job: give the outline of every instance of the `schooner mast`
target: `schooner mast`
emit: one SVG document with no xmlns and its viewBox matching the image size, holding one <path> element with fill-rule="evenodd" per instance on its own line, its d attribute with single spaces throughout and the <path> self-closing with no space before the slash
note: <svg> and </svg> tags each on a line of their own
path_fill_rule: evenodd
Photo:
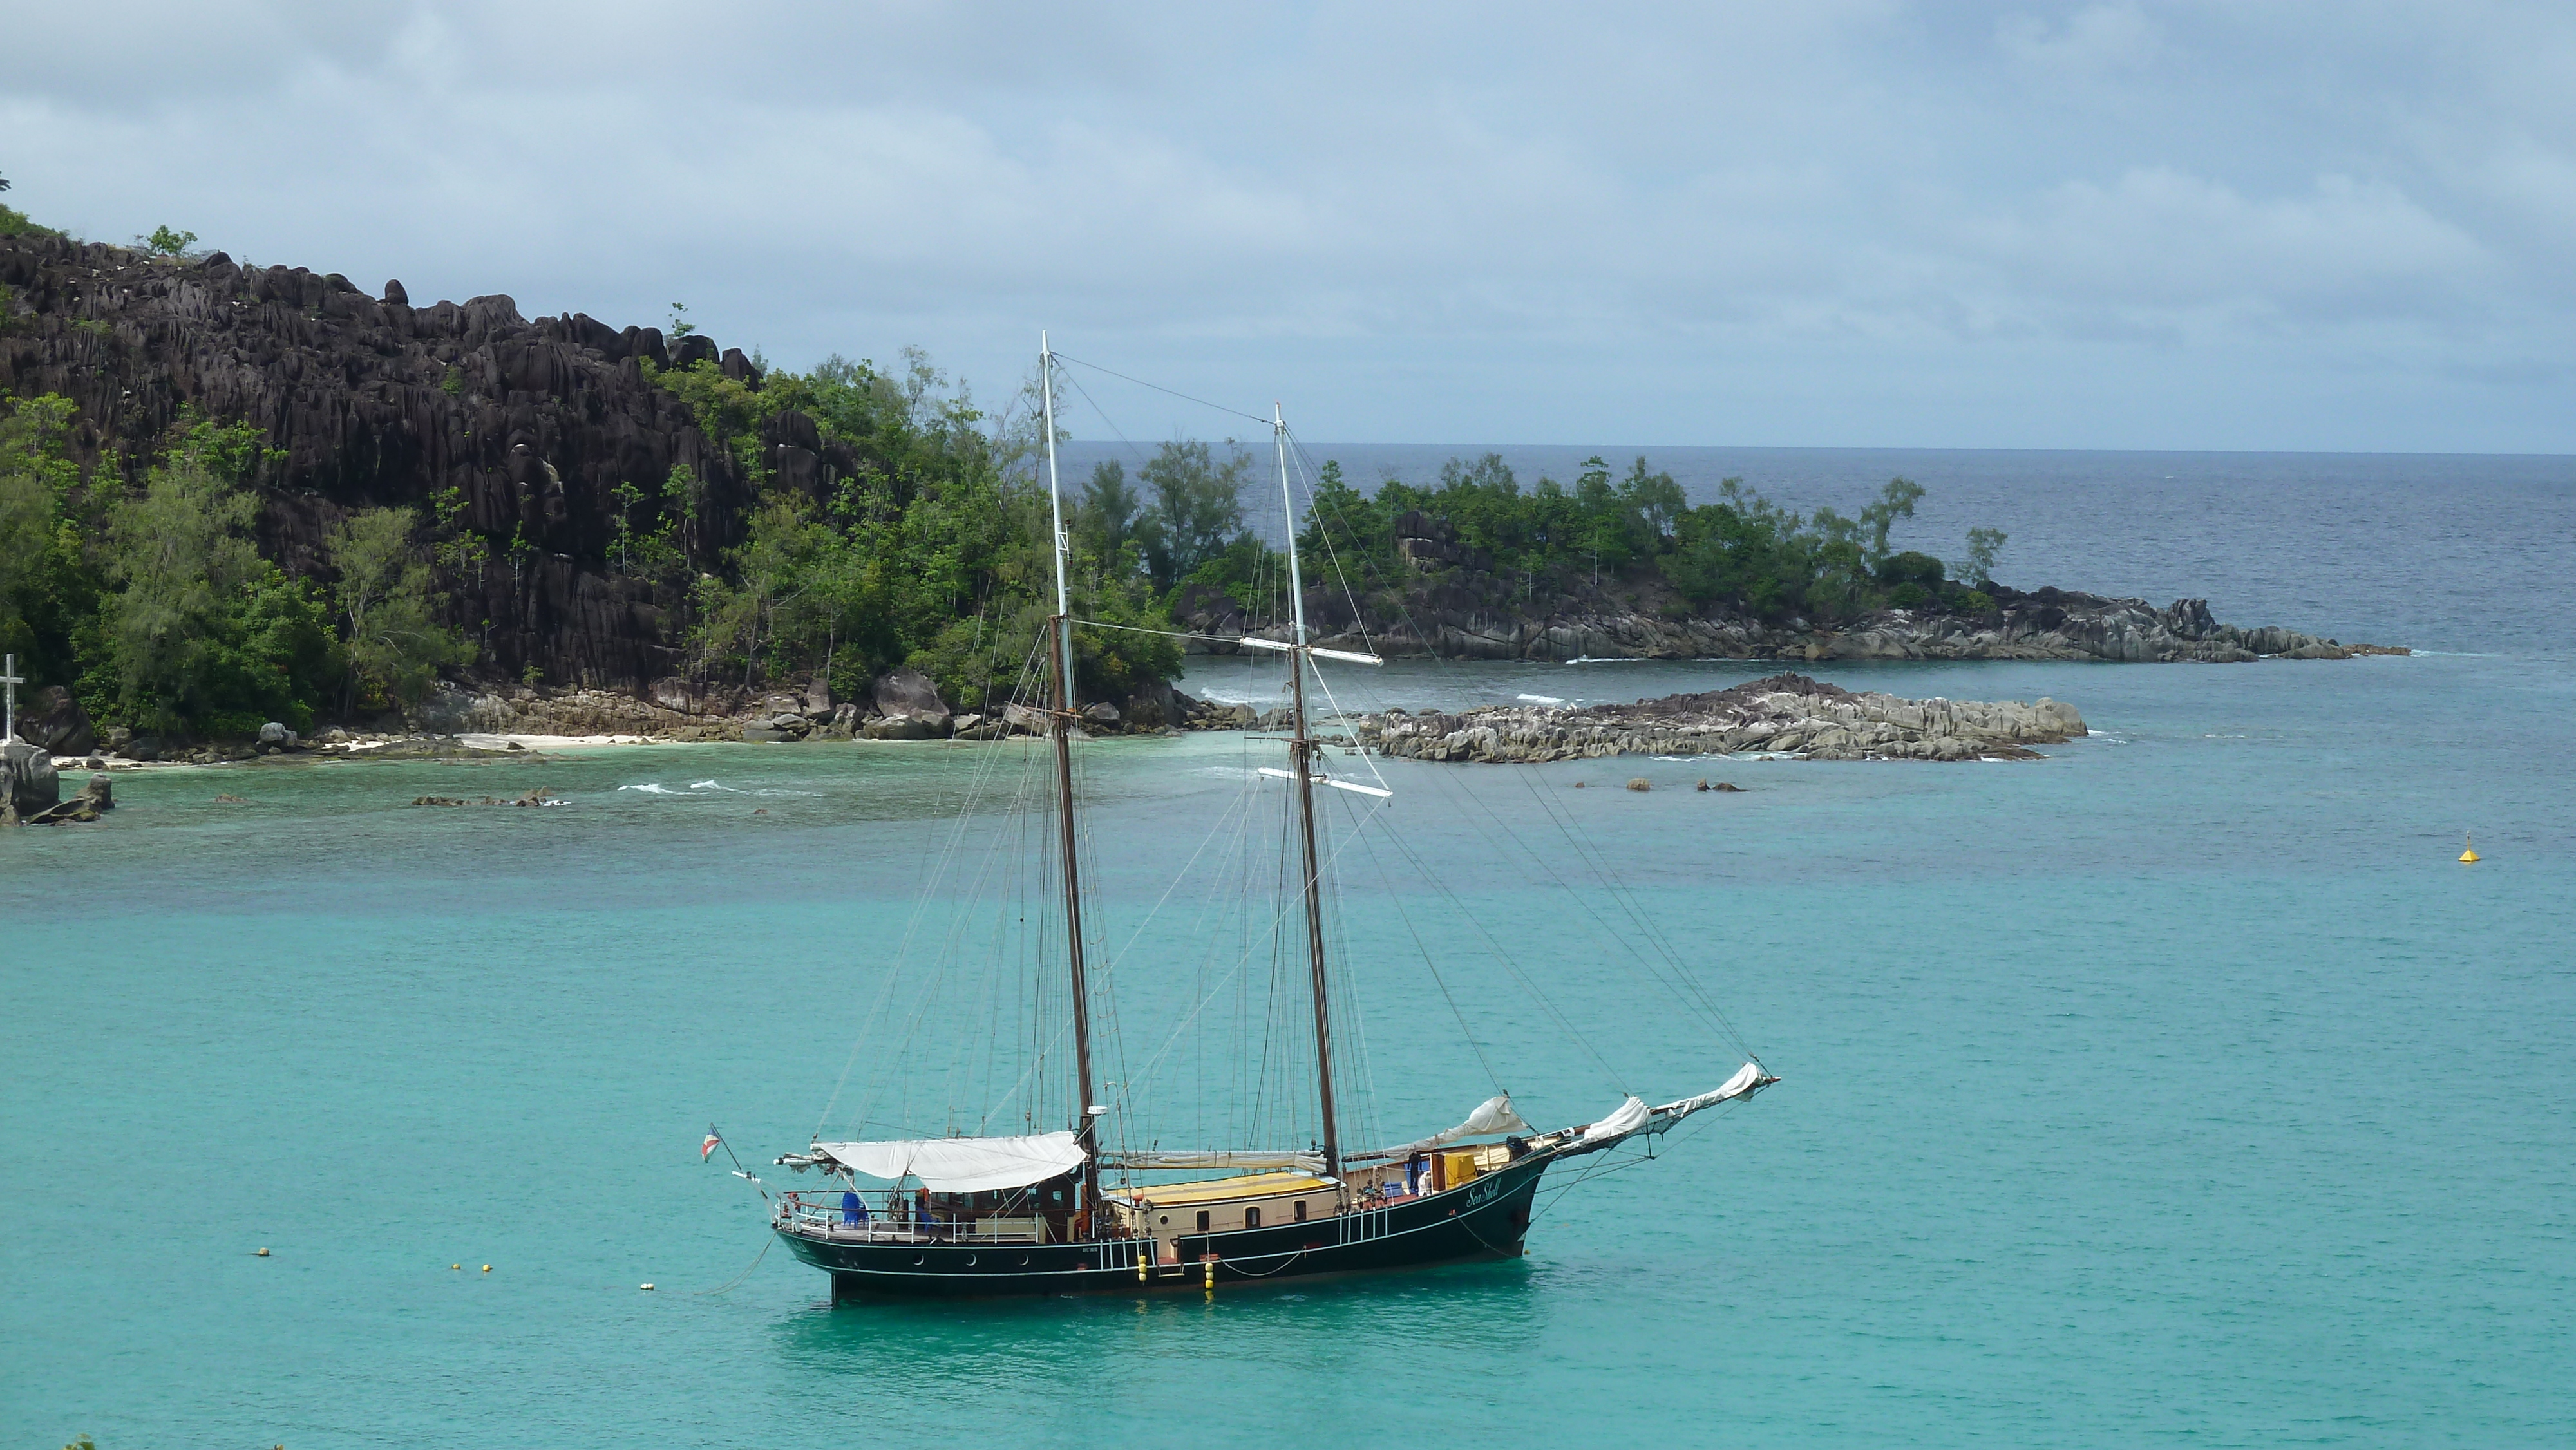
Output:
<svg viewBox="0 0 2576 1450">
<path fill-rule="evenodd" d="M 1293 736 L 1289 746 L 1295 775 L 1302 855 L 1302 891 L 1310 959 L 1312 1004 L 1324 1176 L 1339 1179 L 1342 1166 L 1334 1090 L 1320 874 L 1316 841 L 1313 787 L 1318 746 L 1310 736 L 1305 695 L 1308 643 L 1296 538 L 1297 512 L 1287 470 L 1285 417 L 1274 403 L 1274 440 L 1288 537 L 1286 546 L 1294 627 L 1290 657 Z"/>
<path fill-rule="evenodd" d="M 1055 646 L 1055 692 L 1049 722 L 1056 767 L 1057 798 L 1079 1111 L 1077 1134 L 1083 1153 L 1084 1209 L 1095 1208 L 1099 1194 L 1097 1127 L 1102 1109 L 1095 1104 L 1084 937 L 1069 738 L 1076 718 L 1074 670 L 1066 560 L 1067 542 L 1058 481 L 1052 390 L 1053 359 L 1045 331 L 1041 335 L 1042 424 L 1052 520 L 1051 552 L 1054 566 L 1057 609 L 1051 621 Z"/>
</svg>

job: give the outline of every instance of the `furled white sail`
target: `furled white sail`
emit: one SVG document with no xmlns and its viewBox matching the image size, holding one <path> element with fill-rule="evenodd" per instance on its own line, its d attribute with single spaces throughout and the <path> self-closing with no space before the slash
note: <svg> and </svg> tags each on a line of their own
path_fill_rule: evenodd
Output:
<svg viewBox="0 0 2576 1450">
<path fill-rule="evenodd" d="M 1656 1107 L 1653 1112 L 1666 1125 L 1701 1109 L 1740 1097 L 1746 1097 L 1777 1079 L 1769 1077 L 1757 1063 L 1747 1062 L 1721 1088 Z"/>
<path fill-rule="evenodd" d="M 1630 1095 L 1613 1113 L 1593 1123 L 1586 1128 L 1580 1141 L 1587 1144 L 1612 1142 L 1630 1135 L 1647 1125 L 1654 1112 L 1641 1098 Z"/>
<path fill-rule="evenodd" d="M 1393 1157 L 1431 1150 L 1468 1137 L 1510 1133 L 1528 1133 L 1531 1127 L 1516 1114 L 1506 1093 L 1496 1095 L 1478 1106 L 1462 1124 L 1426 1138 L 1384 1150 L 1382 1156 Z"/>
<path fill-rule="evenodd" d="M 1321 1152 L 1268 1153 L 1224 1151 L 1154 1151 L 1127 1153 L 1104 1157 L 1104 1165 L 1139 1170 L 1234 1168 L 1264 1170 L 1293 1170 L 1309 1174 L 1321 1174 L 1325 1165 Z"/>
<path fill-rule="evenodd" d="M 1074 1132 L 1063 1131 L 1027 1136 L 917 1139 L 813 1144 L 813 1151 L 867 1176 L 890 1180 L 914 1177 L 933 1192 L 960 1193 L 1023 1187 L 1065 1174 L 1082 1164 L 1086 1156 Z"/>
</svg>

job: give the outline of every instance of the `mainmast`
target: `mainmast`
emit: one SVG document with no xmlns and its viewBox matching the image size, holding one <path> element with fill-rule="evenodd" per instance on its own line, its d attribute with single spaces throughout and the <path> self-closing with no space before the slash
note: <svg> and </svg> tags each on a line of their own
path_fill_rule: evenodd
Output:
<svg viewBox="0 0 2576 1450">
<path fill-rule="evenodd" d="M 1318 746 L 1309 733 L 1305 688 L 1309 646 L 1296 541 L 1297 512 L 1287 470 L 1284 416 L 1274 403 L 1274 440 L 1288 533 L 1287 549 L 1294 625 L 1290 654 L 1293 731 L 1291 756 L 1297 796 L 1302 855 L 1304 901 L 1311 970 L 1311 989 L 1325 1175 L 1338 1178 L 1341 1168 L 1332 1063 L 1326 961 L 1313 791 Z"/>
<path fill-rule="evenodd" d="M 1050 622 L 1055 645 L 1055 692 L 1049 723 L 1056 763 L 1057 797 L 1080 1120 L 1076 1131 L 1085 1153 L 1083 1209 L 1096 1211 L 1099 1181 L 1097 1125 L 1088 1013 L 1089 1009 L 1069 737 L 1075 717 L 1073 661 L 1066 562 L 1067 539 L 1061 507 L 1052 406 L 1052 357 L 1045 332 L 1041 333 L 1042 426 L 1050 498 L 1057 609 Z"/>
</svg>

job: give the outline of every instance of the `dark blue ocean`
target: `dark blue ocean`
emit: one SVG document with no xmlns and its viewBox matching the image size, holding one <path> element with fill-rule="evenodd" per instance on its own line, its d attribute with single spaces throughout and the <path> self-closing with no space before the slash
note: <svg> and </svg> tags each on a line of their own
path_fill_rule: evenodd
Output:
<svg viewBox="0 0 2576 1450">
<path fill-rule="evenodd" d="M 1647 450 L 1699 493 L 1733 474 L 1789 505 L 1850 507 L 1897 473 L 1930 490 L 1899 541 L 1950 556 L 1971 524 L 2010 531 L 1999 578 L 2149 597 L 2206 596 L 2221 619 L 2422 648 L 2413 657 L 2226 666 L 1836 665 L 1826 678 L 1913 695 L 2070 700 L 2097 732 L 2028 764 L 1621 761 L 1531 769 L 1386 765 L 1405 856 L 1342 858 L 1349 994 L 1368 1031 L 1366 1121 L 1406 1136 L 1451 1124 L 1499 1078 L 1542 1125 L 1715 1085 L 1739 1060 L 1603 942 L 1624 918 L 1556 841 L 1589 842 L 1783 1084 L 1561 1194 L 1548 1192 L 1525 1259 L 1392 1278 L 1131 1300 L 834 1307 L 821 1276 L 764 1247 L 760 1200 L 695 1150 L 710 1120 L 755 1161 L 801 1146 L 842 1079 L 884 1095 L 897 1053 L 850 1049 L 989 748 L 958 745 L 662 746 L 477 764 L 279 763 L 124 774 L 107 823 L 0 837 L 0 1444 L 142 1446 L 784 1445 L 805 1442 L 1193 1446 L 1315 1434 L 1374 1443 L 1920 1445 L 2561 1445 L 2576 1441 L 2576 766 L 2571 765 L 2576 459 L 2382 456 Z M 1216 734 L 1097 743 L 1085 758 L 1105 929 L 1141 922 L 1276 745 Z M 1751 678 L 1759 666 L 1714 662 L 1507 666 L 1410 663 L 1334 679 L 1347 704 L 1630 698 Z M 1115 968 L 1130 1048 L 1191 1041 L 1174 1020 L 1206 987 L 1199 929 L 1171 916 Z M 1429 476 L 1454 449 L 1309 447 L 1359 479 Z M 415 795 L 511 795 L 540 785 L 568 799 L 560 809 L 414 809 Z M 1185 681 L 1195 692 L 1258 699 L 1276 683 L 1233 662 Z M 1504 449 L 1524 477 L 1570 477 L 1589 449 Z M 1530 984 L 1479 963 L 1485 940 L 1505 943 Z"/>
</svg>

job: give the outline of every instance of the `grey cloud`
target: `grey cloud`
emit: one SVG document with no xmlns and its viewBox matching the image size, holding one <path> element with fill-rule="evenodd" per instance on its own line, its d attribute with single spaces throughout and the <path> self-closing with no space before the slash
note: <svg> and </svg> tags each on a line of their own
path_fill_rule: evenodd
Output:
<svg viewBox="0 0 2576 1450">
<path fill-rule="evenodd" d="M 859 8 L 170 6 L 122 11 L 118 34 L 60 8 L 13 16 L 12 42 L 47 60 L 0 77 L 0 163 L 18 205 L 87 234 L 117 239 L 170 221 L 236 253 L 406 281 L 418 296 L 511 291 L 525 308 L 654 321 L 678 297 L 717 335 L 789 363 L 924 344 L 991 396 L 1019 377 L 1041 324 L 1073 351 L 1233 398 L 1289 397 L 1312 437 L 1679 442 L 2571 448 L 2561 385 L 2576 308 L 2559 254 L 2576 202 L 2575 20 L 2547 6 L 1917 5 L 1883 2 L 1590 11 L 1534 6 L 1081 9 L 930 4 Z"/>
</svg>

